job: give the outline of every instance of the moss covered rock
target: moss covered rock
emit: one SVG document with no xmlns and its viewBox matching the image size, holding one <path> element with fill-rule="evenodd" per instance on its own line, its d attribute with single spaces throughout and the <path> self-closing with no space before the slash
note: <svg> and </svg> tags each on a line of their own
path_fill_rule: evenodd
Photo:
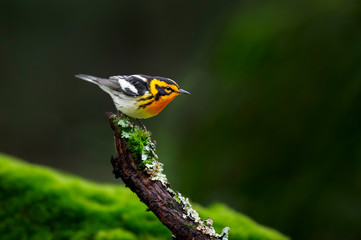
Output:
<svg viewBox="0 0 361 240">
<path fill-rule="evenodd" d="M 146 211 L 146 206 L 128 189 L 122 186 L 101 184 L 94 183 L 47 168 L 29 164 L 9 156 L 0 154 L 0 235 L 2 240 L 11 240 L 32 239 L 36 240 L 63 239 L 80 240 L 84 239 L 105 240 L 154 240 L 171 239 L 171 232 L 164 227 L 152 213 Z M 231 228 L 230 235 L 230 240 L 243 239 L 288 239 L 279 233 L 256 223 L 252 220 L 220 204 L 215 204 L 208 208 L 196 207 L 203 218 L 210 217 L 214 222 L 214 226 L 218 231 L 227 226 Z"/>
</svg>

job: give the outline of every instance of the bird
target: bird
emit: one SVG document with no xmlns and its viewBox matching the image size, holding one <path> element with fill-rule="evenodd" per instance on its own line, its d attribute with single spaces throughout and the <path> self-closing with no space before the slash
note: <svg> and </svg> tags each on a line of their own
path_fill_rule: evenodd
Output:
<svg viewBox="0 0 361 240">
<path fill-rule="evenodd" d="M 124 114 L 139 121 L 143 128 L 145 128 L 139 119 L 146 119 L 157 115 L 177 96 L 181 94 L 186 94 L 191 95 L 188 91 L 181 89 L 175 81 L 169 78 L 157 76 L 151 76 L 142 74 L 124 75 L 118 75 L 107 78 L 102 78 L 84 74 L 77 74 L 76 77 L 95 84 L 110 95 L 114 103 L 116 108 L 119 112 Z"/>
</svg>

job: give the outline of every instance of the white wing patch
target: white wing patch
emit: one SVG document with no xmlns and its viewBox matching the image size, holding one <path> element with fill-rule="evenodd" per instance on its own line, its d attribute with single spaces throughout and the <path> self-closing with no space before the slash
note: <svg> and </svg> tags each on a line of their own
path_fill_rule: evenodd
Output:
<svg viewBox="0 0 361 240">
<path fill-rule="evenodd" d="M 145 82 L 147 82 L 147 79 L 146 78 L 139 75 L 131 75 L 133 76 L 144 81 Z"/>
<path fill-rule="evenodd" d="M 138 91 L 135 86 L 134 86 L 130 83 L 124 79 L 122 78 L 118 78 L 118 82 L 121 88 L 125 91 L 127 90 L 125 89 L 129 89 L 129 91 L 133 92 L 136 96 L 138 93 Z"/>
</svg>

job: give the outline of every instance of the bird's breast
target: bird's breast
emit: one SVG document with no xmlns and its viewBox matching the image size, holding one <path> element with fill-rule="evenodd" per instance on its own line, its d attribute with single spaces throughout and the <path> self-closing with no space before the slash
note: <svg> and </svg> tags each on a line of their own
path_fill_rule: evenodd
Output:
<svg viewBox="0 0 361 240">
<path fill-rule="evenodd" d="M 146 109 L 149 113 L 153 115 L 153 116 L 159 114 L 168 104 L 169 103 L 176 97 L 174 95 L 174 97 L 160 98 L 159 100 L 155 101 L 152 102 Z"/>
</svg>

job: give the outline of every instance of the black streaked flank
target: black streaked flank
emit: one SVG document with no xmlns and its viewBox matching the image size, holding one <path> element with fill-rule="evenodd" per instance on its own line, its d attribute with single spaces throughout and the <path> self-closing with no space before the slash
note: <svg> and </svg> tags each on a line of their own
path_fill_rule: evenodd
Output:
<svg viewBox="0 0 361 240">
<path fill-rule="evenodd" d="M 155 101 L 153 100 L 149 102 L 144 104 L 139 105 L 138 109 L 144 108 L 149 105 L 153 103 Z"/>
<path fill-rule="evenodd" d="M 140 98 L 136 101 L 143 101 L 152 99 L 154 96 L 152 95 L 149 96 L 144 98 Z"/>
</svg>

